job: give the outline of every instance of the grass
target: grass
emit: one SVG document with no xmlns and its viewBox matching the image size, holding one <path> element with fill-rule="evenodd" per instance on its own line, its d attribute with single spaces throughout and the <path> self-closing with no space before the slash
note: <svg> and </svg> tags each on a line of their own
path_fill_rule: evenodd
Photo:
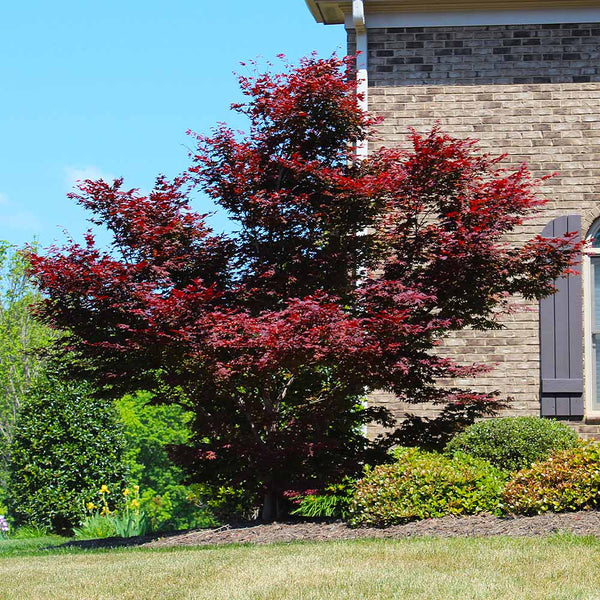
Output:
<svg viewBox="0 0 600 600">
<path fill-rule="evenodd" d="M 70 539 L 56 535 L 44 535 L 46 536 L 34 537 L 16 538 L 0 539 L 0 560 L 7 557 L 21 556 L 44 553 L 48 554 L 45 548 L 54 547 Z M 0 595 L 0 600 L 4 600 L 1 594 Z"/>
<path fill-rule="evenodd" d="M 561 535 L 542 539 L 483 538 L 479 539 L 442 539 L 422 538 L 394 541 L 370 540 L 261 546 L 239 546 L 170 549 L 166 550 L 134 549 L 52 554 L 29 547 L 35 556 L 6 555 L 0 542 L 0 599 L 5 600 L 71 599 L 98 600 L 121 599 L 210 600 L 377 600 L 415 598 L 420 600 L 489 599 L 600 600 L 600 540 Z"/>
</svg>

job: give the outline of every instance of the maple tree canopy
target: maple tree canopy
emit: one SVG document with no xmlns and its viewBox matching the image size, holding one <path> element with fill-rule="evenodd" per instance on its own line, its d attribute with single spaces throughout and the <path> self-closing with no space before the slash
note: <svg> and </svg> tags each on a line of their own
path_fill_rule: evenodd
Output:
<svg viewBox="0 0 600 600">
<path fill-rule="evenodd" d="M 499 328 L 498 316 L 514 294 L 537 299 L 553 292 L 553 281 L 573 263 L 575 248 L 569 239 L 535 238 L 517 248 L 505 243 L 506 236 L 544 203 L 527 168 L 502 170 L 501 159 L 479 154 L 474 141 L 454 139 L 437 128 L 427 134 L 410 133 L 412 150 L 381 149 L 364 160 L 356 159 L 352 142 L 369 136 L 377 122 L 359 109 L 350 59 L 310 57 L 280 72 L 239 78 L 246 102 L 233 107 L 248 117 L 251 127 L 244 138 L 222 125 L 209 136 L 199 136 L 190 169 L 172 181 L 160 176 L 149 195 L 124 187 L 123 181 L 83 181 L 71 197 L 93 214 L 91 221 L 109 229 L 113 241 L 109 250 L 98 249 L 90 232 L 85 241 L 29 254 L 32 272 L 45 296 L 37 312 L 50 326 L 66 332 L 59 344 L 70 357 L 72 376 L 90 379 L 113 395 L 142 388 L 155 391 L 160 402 L 181 402 L 196 412 L 192 444 L 174 453 L 198 481 L 240 486 L 252 494 L 264 493 L 263 517 L 271 519 L 282 506 L 283 492 L 318 486 L 347 474 L 358 474 L 365 462 L 378 462 L 399 435 L 386 408 L 364 407 L 363 398 L 372 389 L 393 392 L 401 401 L 438 403 L 444 419 L 461 424 L 497 410 L 501 398 L 436 384 L 437 379 L 473 376 L 490 366 L 461 364 L 435 353 L 435 345 L 450 332 L 466 328 Z M 190 203 L 196 188 L 209 195 L 237 225 L 233 233 L 216 235 Z M 389 434 L 368 440 L 361 431 L 369 421 L 391 428 Z"/>
</svg>

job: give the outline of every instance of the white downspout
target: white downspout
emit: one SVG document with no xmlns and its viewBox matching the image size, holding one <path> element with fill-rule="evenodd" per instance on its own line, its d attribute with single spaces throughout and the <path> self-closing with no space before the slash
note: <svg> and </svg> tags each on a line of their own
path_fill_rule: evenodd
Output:
<svg viewBox="0 0 600 600">
<path fill-rule="evenodd" d="M 356 39 L 357 60 L 356 64 L 357 72 L 357 91 L 362 97 L 358 104 L 363 111 L 368 111 L 368 42 L 364 8 L 364 0 L 353 0 L 352 9 L 352 16 Z M 362 158 L 366 157 L 368 153 L 368 142 L 366 139 L 357 141 L 357 147 L 356 151 L 357 157 Z"/>
<path fill-rule="evenodd" d="M 355 31 L 357 56 L 356 61 L 356 69 L 357 93 L 361 95 L 358 105 L 364 111 L 368 111 L 368 42 L 363 0 L 353 0 L 352 11 L 352 18 Z M 368 157 L 368 139 L 357 140 L 356 153 L 356 157 L 360 159 Z M 368 438 L 368 426 L 367 424 L 361 427 L 364 438 Z M 366 398 L 363 402 L 365 408 L 368 404 Z M 366 229 L 361 234 L 367 234 Z M 359 277 L 360 282 L 360 273 L 358 273 Z"/>
</svg>

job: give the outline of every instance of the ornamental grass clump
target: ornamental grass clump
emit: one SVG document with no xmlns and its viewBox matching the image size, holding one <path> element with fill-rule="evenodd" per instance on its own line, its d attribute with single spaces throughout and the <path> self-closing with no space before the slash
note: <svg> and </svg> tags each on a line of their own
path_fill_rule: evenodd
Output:
<svg viewBox="0 0 600 600">
<path fill-rule="evenodd" d="M 600 507 L 600 442 L 585 442 L 575 448 L 556 452 L 546 461 L 534 464 L 531 468 L 522 470 L 514 474 L 504 489 L 504 501 L 508 511 L 518 514 L 532 515 L 548 512 L 566 512 Z"/>
<path fill-rule="evenodd" d="M 351 478 L 346 477 L 340 483 L 328 485 L 323 490 L 311 490 L 301 493 L 291 492 L 286 495 L 296 506 L 290 513 L 291 515 L 311 518 L 337 518 L 346 519 L 349 515 L 349 508 L 354 494 L 355 480 Z"/>
<path fill-rule="evenodd" d="M 501 514 L 502 510 L 501 501 L 505 475 L 485 461 L 464 455 L 457 455 L 451 458 L 435 453 L 422 452 L 417 449 L 405 449 L 397 454 L 398 462 L 365 469 L 365 477 L 356 484 L 356 490 L 349 511 L 351 516 L 350 523 L 356 525 L 384 526 L 405 523 L 411 521 L 448 515 L 465 515 L 483 513 Z"/>
<path fill-rule="evenodd" d="M 561 422 L 537 417 L 522 416 L 489 419 L 475 423 L 453 438 L 446 446 L 446 453 L 451 454 L 458 452 L 486 460 L 498 468 L 509 472 L 531 467 L 533 463 L 545 460 L 556 450 L 563 450 L 576 447 L 579 443 L 578 435 L 570 428 Z"/>
</svg>

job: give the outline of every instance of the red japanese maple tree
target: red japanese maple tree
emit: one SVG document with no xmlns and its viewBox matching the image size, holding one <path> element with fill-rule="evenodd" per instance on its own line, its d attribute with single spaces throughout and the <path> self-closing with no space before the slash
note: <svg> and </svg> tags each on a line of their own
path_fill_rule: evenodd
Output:
<svg viewBox="0 0 600 600">
<path fill-rule="evenodd" d="M 438 379 L 477 374 L 484 366 L 459 364 L 435 353 L 435 346 L 447 333 L 469 327 L 482 329 L 499 328 L 498 316 L 512 293 L 535 299 L 553 292 L 553 282 L 573 262 L 574 248 L 569 240 L 536 238 L 518 248 L 505 244 L 505 237 L 542 203 L 526 166 L 512 172 L 499 169 L 500 159 L 478 154 L 474 141 L 454 139 L 436 128 L 426 135 L 411 133 L 412 151 L 380 150 L 364 160 L 356 159 L 352 143 L 369 135 L 375 121 L 358 107 L 351 60 L 308 58 L 280 73 L 240 78 L 247 102 L 234 107 L 249 117 L 250 133 L 242 138 L 224 125 L 199 141 L 190 170 L 172 182 L 160 176 L 151 194 L 123 188 L 123 182 L 84 181 L 72 197 L 94 215 L 91 220 L 113 232 L 112 249 L 98 250 L 90 233 L 85 243 L 30 253 L 31 269 L 46 298 L 37 310 L 50 325 L 65 332 L 60 346 L 71 355 L 71 374 L 93 380 L 113 394 L 139 389 L 154 390 L 158 401 L 183 401 L 195 411 L 193 442 L 175 454 L 197 480 L 238 485 L 264 498 L 263 518 L 274 518 L 284 491 L 318 486 L 341 475 L 358 473 L 365 461 L 377 462 L 395 438 L 393 433 L 368 440 L 361 429 L 372 421 L 393 429 L 394 421 L 384 408 L 365 407 L 362 399 L 372 390 L 388 390 L 405 402 L 438 402 L 443 416 L 463 422 L 481 414 L 492 414 L 500 402 L 496 396 L 436 385 Z M 190 195 L 199 186 L 239 225 L 234 233 L 216 236 L 190 204 Z"/>
</svg>

